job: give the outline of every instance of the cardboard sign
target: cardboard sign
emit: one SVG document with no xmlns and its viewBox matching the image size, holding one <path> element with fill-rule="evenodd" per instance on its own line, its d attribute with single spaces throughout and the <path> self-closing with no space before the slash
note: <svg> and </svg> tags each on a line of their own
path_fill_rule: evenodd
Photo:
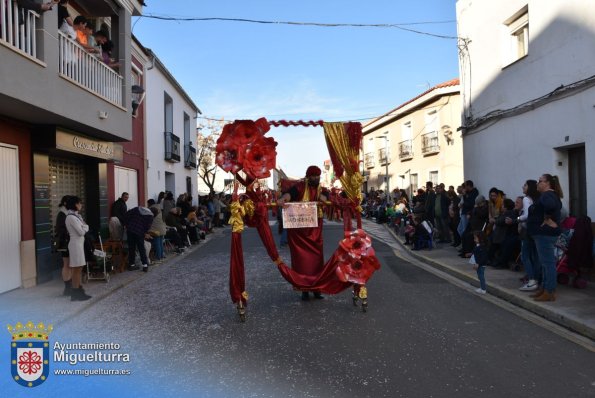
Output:
<svg viewBox="0 0 595 398">
<path fill-rule="evenodd" d="M 287 206 L 283 208 L 282 213 L 283 223 L 283 227 L 288 229 L 295 228 L 318 227 L 318 217 L 317 202 L 292 202 L 287 204 Z"/>
</svg>

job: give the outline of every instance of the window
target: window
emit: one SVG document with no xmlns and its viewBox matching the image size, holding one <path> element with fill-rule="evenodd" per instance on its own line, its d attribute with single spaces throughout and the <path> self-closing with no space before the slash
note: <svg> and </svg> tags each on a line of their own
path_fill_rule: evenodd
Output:
<svg viewBox="0 0 595 398">
<path fill-rule="evenodd" d="M 418 183 L 418 174 L 414 173 L 416 174 L 410 174 L 410 180 L 411 198 L 413 195 L 417 195 Z"/>
<path fill-rule="evenodd" d="M 184 143 L 187 145 L 192 143 L 190 137 L 190 120 L 189 115 L 184 112 L 183 115 L 184 135 Z"/>
<path fill-rule="evenodd" d="M 173 101 L 171 97 L 164 91 L 164 131 L 168 133 L 173 133 Z"/>
<path fill-rule="evenodd" d="M 529 35 L 529 25 L 528 8 L 526 6 L 505 22 L 505 43 L 507 43 L 505 66 L 514 62 L 528 55 Z"/>
<path fill-rule="evenodd" d="M 437 185 L 438 185 L 438 180 L 439 172 L 437 171 L 430 171 L 429 174 L 429 181 L 431 181 L 432 182 L 434 187 Z"/>
<path fill-rule="evenodd" d="M 411 140 L 412 136 L 412 124 L 409 120 L 409 122 L 407 122 L 402 125 L 402 139 L 403 141 L 407 140 Z"/>
<path fill-rule="evenodd" d="M 438 131 L 439 121 L 438 114 L 436 110 L 428 111 L 425 115 L 425 129 L 426 133 L 430 133 L 433 132 Z"/>
</svg>

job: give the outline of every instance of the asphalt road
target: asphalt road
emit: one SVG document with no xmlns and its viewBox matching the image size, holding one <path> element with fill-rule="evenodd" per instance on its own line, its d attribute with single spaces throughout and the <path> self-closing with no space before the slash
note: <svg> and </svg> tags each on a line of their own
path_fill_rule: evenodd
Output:
<svg viewBox="0 0 595 398">
<path fill-rule="evenodd" d="M 369 306 L 367 314 L 352 305 L 350 292 L 306 302 L 282 278 L 260 243 L 254 230 L 248 229 L 243 233 L 247 290 L 250 295 L 247 322 L 240 323 L 228 294 L 230 232 L 228 228 L 221 238 L 211 240 L 195 252 L 181 257 L 175 263 L 152 268 L 146 276 L 119 290 L 59 328 L 69 331 L 69 338 L 84 342 L 110 341 L 122 344 L 121 352 L 130 352 L 133 375 L 127 378 L 89 377 L 79 396 L 85 396 L 85 388 L 96 392 L 118 387 L 118 396 L 227 397 L 579 397 L 595 396 L 595 354 L 442 279 L 396 257 L 390 247 L 378 240 L 373 242 L 382 266 L 369 283 Z M 342 236 L 341 225 L 330 223 L 325 226 L 325 251 L 328 258 Z M 281 255 L 289 262 L 289 252 L 282 248 Z"/>
</svg>

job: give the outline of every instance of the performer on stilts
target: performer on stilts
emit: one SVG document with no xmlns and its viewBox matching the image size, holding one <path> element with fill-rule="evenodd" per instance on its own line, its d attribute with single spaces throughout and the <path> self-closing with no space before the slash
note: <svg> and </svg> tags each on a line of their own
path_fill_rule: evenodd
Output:
<svg viewBox="0 0 595 398">
<path fill-rule="evenodd" d="M 292 228 L 287 230 L 288 238 L 288 243 L 291 255 L 291 266 L 293 270 L 302 275 L 307 276 L 312 276 L 313 281 L 321 272 L 324 266 L 323 243 L 322 229 L 323 223 L 323 213 L 322 208 L 318 207 L 318 223 L 317 227 L 305 228 Z M 329 196 L 328 192 L 320 186 L 320 181 L 321 169 L 313 165 L 307 168 L 305 179 L 292 186 L 288 191 L 284 193 L 278 201 L 278 206 L 285 207 L 287 202 L 327 202 Z M 302 290 L 302 300 L 309 300 L 309 290 Z M 319 291 L 313 290 L 314 297 L 319 300 L 324 298 Z"/>
</svg>

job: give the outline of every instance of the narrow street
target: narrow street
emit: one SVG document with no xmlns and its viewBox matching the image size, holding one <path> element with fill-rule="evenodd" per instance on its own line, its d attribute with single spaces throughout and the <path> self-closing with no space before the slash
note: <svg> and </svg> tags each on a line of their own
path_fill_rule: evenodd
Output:
<svg viewBox="0 0 595 398">
<path fill-rule="evenodd" d="M 113 342 L 121 345 L 121 352 L 130 352 L 131 377 L 89 377 L 77 385 L 77 396 L 85 396 L 85 392 L 106 396 L 117 391 L 119 396 L 229 397 L 233 396 L 294 397 L 476 397 L 578 397 L 595 396 L 595 363 L 593 353 L 395 256 L 389 235 L 380 225 L 372 224 L 368 228 L 382 266 L 369 283 L 369 306 L 367 314 L 352 305 L 350 291 L 305 303 L 280 276 L 252 229 L 243 232 L 247 289 L 250 296 L 246 323 L 240 323 L 228 294 L 228 281 L 230 230 L 174 263 L 152 268 L 146 276 L 119 290 L 67 322 L 57 325 L 52 339 L 61 342 Z M 328 258 L 342 236 L 342 226 L 331 222 L 325 224 L 325 251 Z M 73 396 L 66 382 L 50 387 L 64 396 Z M 281 249 L 282 257 L 289 259 L 288 249 Z"/>
</svg>

